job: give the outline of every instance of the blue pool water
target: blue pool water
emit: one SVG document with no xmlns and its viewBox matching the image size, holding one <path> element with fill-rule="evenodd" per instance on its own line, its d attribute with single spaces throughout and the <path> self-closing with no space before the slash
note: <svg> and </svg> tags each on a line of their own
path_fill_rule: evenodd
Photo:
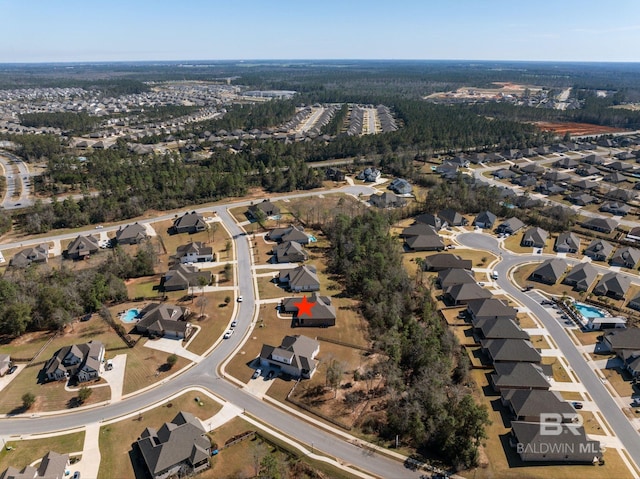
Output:
<svg viewBox="0 0 640 479">
<path fill-rule="evenodd" d="M 606 316 L 604 312 L 600 309 L 583 303 L 575 302 L 575 307 L 583 317 L 588 318 L 602 318 Z"/>
<path fill-rule="evenodd" d="M 129 323 L 134 322 L 138 315 L 140 311 L 137 309 L 133 308 L 126 311 L 126 313 L 122 315 L 120 319 L 125 323 Z"/>
<path fill-rule="evenodd" d="M 317 242 L 317 240 L 315 236 L 311 235 L 309 235 L 309 242 Z"/>
</svg>

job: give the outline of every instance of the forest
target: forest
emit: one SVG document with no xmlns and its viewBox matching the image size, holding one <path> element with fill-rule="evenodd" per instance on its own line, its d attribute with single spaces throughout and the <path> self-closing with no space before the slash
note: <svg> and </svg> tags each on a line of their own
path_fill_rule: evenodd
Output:
<svg viewBox="0 0 640 479">
<path fill-rule="evenodd" d="M 115 248 L 106 255 L 102 264 L 95 268 L 77 271 L 67 268 L 63 262 L 61 268 L 56 269 L 34 264 L 24 269 L 9 268 L 0 280 L 0 334 L 16 338 L 27 331 L 44 330 L 58 330 L 81 315 L 98 311 L 103 304 L 128 299 L 127 290 L 123 280 L 134 277 L 144 276 L 153 274 L 156 257 L 153 247 L 148 242 L 134 256 L 130 256 L 120 248 Z"/>
<path fill-rule="evenodd" d="M 369 432 L 391 439 L 398 435 L 401 441 L 422 452 L 435 451 L 458 469 L 475 466 L 478 458 L 478 446 L 485 435 L 485 425 L 489 423 L 487 410 L 475 402 L 468 386 L 468 359 L 436 310 L 436 305 L 428 288 L 411 280 L 402 265 L 400 243 L 389 234 L 389 219 L 383 214 L 369 209 L 362 215 L 351 218 L 341 215 L 323 228 L 331 242 L 328 261 L 329 271 L 343 278 L 345 294 L 359 299 L 361 313 L 368 322 L 369 333 L 377 349 L 384 356 L 375 369 L 382 375 L 393 407 L 386 408 L 386 419 L 385 423 L 370 422 L 362 426 Z"/>
</svg>

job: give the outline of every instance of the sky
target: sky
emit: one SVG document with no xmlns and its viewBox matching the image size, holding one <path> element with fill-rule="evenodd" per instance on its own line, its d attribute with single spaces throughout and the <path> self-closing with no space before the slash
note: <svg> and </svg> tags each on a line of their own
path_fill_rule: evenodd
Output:
<svg viewBox="0 0 640 479">
<path fill-rule="evenodd" d="M 640 62 L 640 0 L 324 0 L 320 1 L 296 0 L 111 0 L 96 2 L 89 0 L 0 0 L 0 63 L 211 60 L 322 59 L 418 59 Z"/>
</svg>

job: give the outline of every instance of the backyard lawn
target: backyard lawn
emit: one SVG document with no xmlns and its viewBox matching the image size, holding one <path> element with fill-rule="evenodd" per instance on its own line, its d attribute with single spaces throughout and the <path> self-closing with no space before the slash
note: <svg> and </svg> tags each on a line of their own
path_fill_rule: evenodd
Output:
<svg viewBox="0 0 640 479">
<path fill-rule="evenodd" d="M 47 452 L 52 451 L 62 454 L 67 454 L 82 451 L 84 443 L 85 434 L 83 430 L 82 432 L 68 434 L 45 438 L 16 441 L 8 441 L 5 446 L 0 451 L 0 471 L 4 471 L 7 467 L 12 466 L 20 470 L 26 466 L 43 457 Z"/>
</svg>

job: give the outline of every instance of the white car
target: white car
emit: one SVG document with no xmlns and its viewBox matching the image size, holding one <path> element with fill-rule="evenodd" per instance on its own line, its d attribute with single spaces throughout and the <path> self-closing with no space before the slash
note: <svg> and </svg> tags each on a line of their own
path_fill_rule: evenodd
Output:
<svg viewBox="0 0 640 479">
<path fill-rule="evenodd" d="M 243 301 L 243 297 L 241 294 L 239 297 L 238 295 L 237 302 L 241 302 Z"/>
<path fill-rule="evenodd" d="M 234 330 L 230 329 L 226 331 L 223 337 L 225 339 L 226 339 L 230 338 L 233 333 L 233 331 Z"/>
</svg>

